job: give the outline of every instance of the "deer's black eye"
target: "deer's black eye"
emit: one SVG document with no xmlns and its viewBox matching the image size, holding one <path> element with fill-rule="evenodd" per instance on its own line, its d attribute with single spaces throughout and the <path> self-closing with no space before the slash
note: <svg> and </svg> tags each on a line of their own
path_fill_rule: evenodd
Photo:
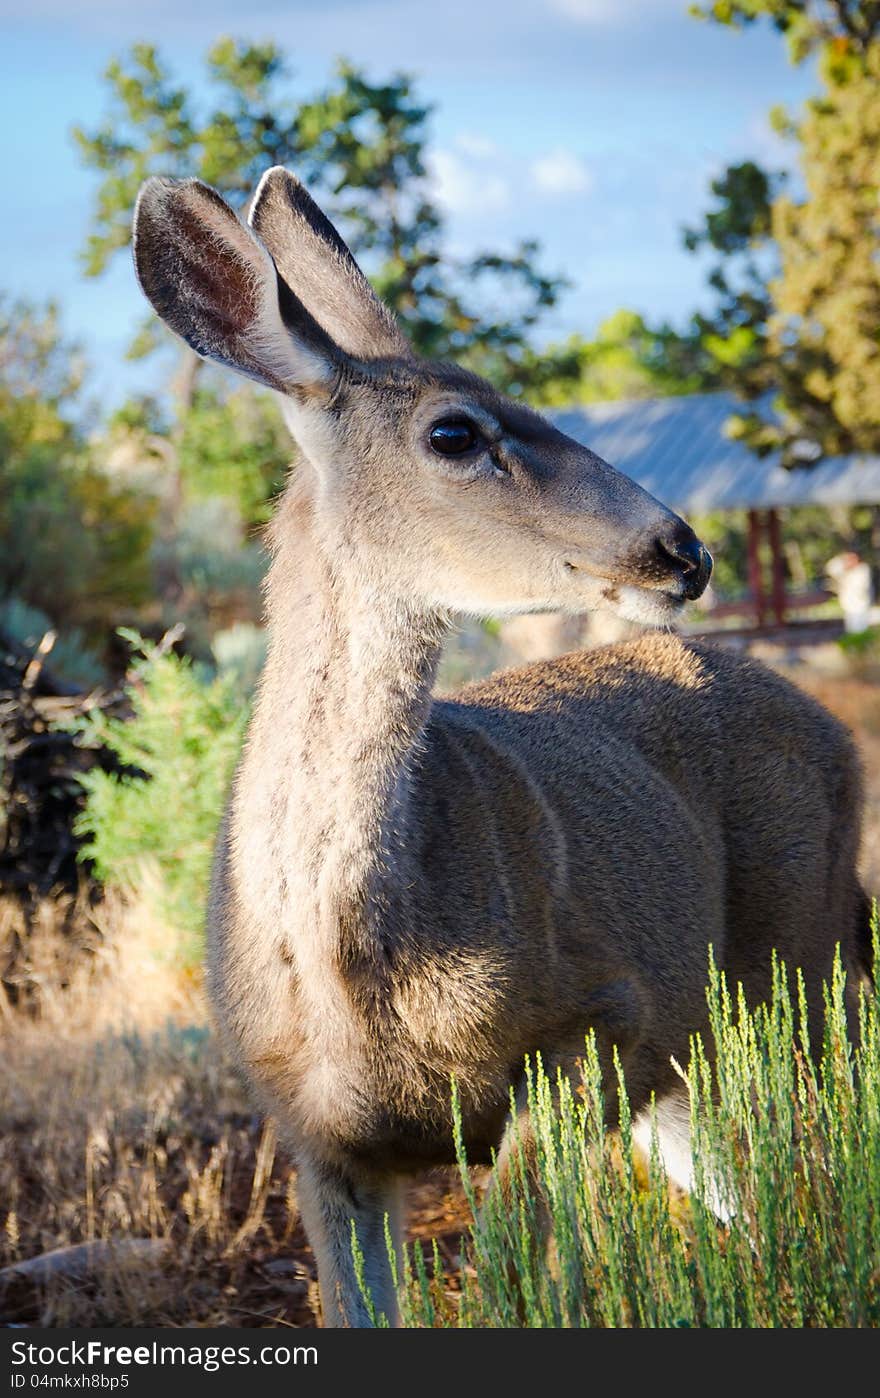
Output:
<svg viewBox="0 0 880 1398">
<path fill-rule="evenodd" d="M 450 457 L 459 456 L 473 450 L 480 442 L 480 435 L 476 427 L 465 418 L 449 418 L 438 421 L 430 430 L 429 441 L 432 449 L 440 455 Z"/>
</svg>

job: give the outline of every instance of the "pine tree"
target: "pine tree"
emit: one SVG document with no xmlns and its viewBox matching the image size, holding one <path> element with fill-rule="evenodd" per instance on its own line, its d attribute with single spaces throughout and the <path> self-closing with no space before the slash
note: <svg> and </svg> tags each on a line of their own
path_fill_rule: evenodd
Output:
<svg viewBox="0 0 880 1398">
<path fill-rule="evenodd" d="M 730 168 L 711 187 L 719 203 L 706 217 L 703 228 L 684 235 L 689 248 L 711 247 L 720 255 L 709 281 L 719 295 L 713 315 L 697 318 L 704 343 L 720 364 L 722 379 L 746 399 L 772 396 L 772 414 L 763 403 L 731 420 L 731 430 L 760 453 L 778 450 L 785 465 L 809 465 L 826 455 L 880 451 L 880 207 L 880 4 L 873 0 L 742 0 L 719 0 L 694 10 L 698 15 L 736 28 L 768 18 L 785 37 L 793 62 L 817 55 L 822 89 L 797 121 L 778 110 L 770 115 L 775 127 L 791 141 L 800 168 L 794 176 L 769 174 L 750 161 Z"/>
</svg>

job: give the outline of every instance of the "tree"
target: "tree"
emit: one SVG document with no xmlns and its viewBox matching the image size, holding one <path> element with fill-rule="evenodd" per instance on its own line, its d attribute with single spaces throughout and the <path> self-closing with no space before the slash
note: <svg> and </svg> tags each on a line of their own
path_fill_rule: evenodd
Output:
<svg viewBox="0 0 880 1398">
<path fill-rule="evenodd" d="M 291 455 L 290 437 L 268 393 L 260 393 L 245 383 L 224 394 L 213 378 L 209 384 L 200 388 L 185 422 L 180 442 L 180 467 L 189 497 L 195 500 L 219 496 L 232 500 L 245 526 L 263 525 L 271 515 L 270 503 L 283 487 Z"/>
<path fill-rule="evenodd" d="M 880 218 L 877 211 L 880 176 L 880 3 L 847 0 L 787 3 L 780 0 L 719 1 L 695 12 L 733 27 L 768 19 L 785 35 L 793 62 L 817 53 L 823 92 L 809 102 L 800 122 L 777 110 L 771 119 L 799 151 L 799 193 L 792 178 L 766 172 L 750 161 L 730 168 L 711 186 L 719 204 L 707 215 L 702 229 L 685 232 L 688 248 L 713 247 L 720 255 L 709 279 L 719 297 L 712 316 L 695 318 L 706 348 L 718 361 L 720 377 L 747 400 L 772 395 L 772 416 L 763 403 L 731 420 L 730 429 L 760 453 L 778 450 L 785 465 L 810 465 L 822 456 L 880 450 Z"/>
<path fill-rule="evenodd" d="M 42 307 L 0 299 L 0 539 L 0 603 L 18 602 L 40 610 L 57 625 L 82 627 L 88 641 L 101 644 L 120 613 L 139 606 L 149 594 L 152 503 L 137 492 L 111 481 L 95 464 L 77 417 L 82 365 L 79 352 L 62 338 L 55 306 Z"/>
<path fill-rule="evenodd" d="M 880 0 L 714 0 L 708 4 L 695 4 L 690 7 L 693 16 L 731 27 L 743 28 L 766 19 L 785 37 L 791 60 L 798 64 L 821 48 L 843 42 L 851 51 L 865 54 L 880 30 Z"/>
<path fill-rule="evenodd" d="M 41 307 L 20 299 L 13 300 L 0 292 L 0 413 L 5 454 L 39 443 L 60 446 L 68 443 L 73 435 L 76 397 L 84 375 L 84 360 L 80 348 L 62 338 L 58 307 L 52 300 Z"/>
<path fill-rule="evenodd" d="M 719 377 L 717 365 L 692 329 L 681 333 L 666 324 L 653 328 L 636 312 L 622 308 L 604 321 L 591 342 L 577 335 L 546 352 L 545 362 L 554 367 L 568 355 L 572 361 L 563 374 L 551 374 L 546 383 L 538 385 L 533 395 L 539 402 L 550 405 L 663 396 L 704 391 L 718 385 Z"/>
<path fill-rule="evenodd" d="M 249 197 L 263 170 L 272 164 L 293 161 L 298 151 L 295 117 L 277 93 L 283 65 L 274 45 L 238 45 L 222 39 L 209 50 L 205 62 L 217 103 L 203 119 L 196 112 L 191 94 L 173 82 L 153 45 L 136 44 L 124 59 L 113 59 L 104 73 L 109 98 L 106 118 L 92 132 L 75 126 L 72 133 L 84 164 L 102 175 L 96 190 L 92 227 L 81 255 L 88 276 L 100 276 L 116 254 L 130 244 L 132 211 L 142 181 L 153 174 L 176 178 L 197 177 L 213 184 L 241 208 Z M 180 418 L 189 409 L 196 386 L 199 360 L 183 348 L 174 387 Z M 162 333 L 154 317 L 148 317 L 130 349 L 132 358 L 150 354 L 162 341 Z"/>
<path fill-rule="evenodd" d="M 250 45 L 224 37 L 208 51 L 205 67 L 215 102 L 204 114 L 191 94 L 174 83 L 153 46 L 140 44 L 106 70 L 110 106 L 105 121 L 93 131 L 73 131 L 85 164 L 100 173 L 92 230 L 83 253 L 86 272 L 97 276 L 129 241 L 131 213 L 140 183 L 150 174 L 202 178 L 243 209 L 264 170 L 275 163 L 291 165 L 306 179 L 338 221 L 380 292 L 399 314 L 418 351 L 453 358 L 477 368 L 512 393 L 523 393 L 537 368 L 528 340 L 541 315 L 555 304 L 564 282 L 539 270 L 537 244 L 527 241 L 507 255 L 493 251 L 458 260 L 444 250 L 442 214 L 432 198 L 424 164 L 430 108 L 416 98 L 410 78 L 399 74 L 375 84 L 350 63 L 340 62 L 327 89 L 310 101 L 292 101 L 284 58 L 273 44 Z M 182 411 L 190 406 L 196 385 L 190 355 L 178 387 Z M 149 334 L 140 336 L 134 352 L 149 351 L 157 332 L 151 323 Z"/>
<path fill-rule="evenodd" d="M 806 195 L 802 200 L 781 196 L 773 206 L 772 230 L 780 255 L 780 274 L 770 286 L 775 308 L 769 324 L 768 359 L 779 388 L 785 421 L 769 431 L 769 444 L 786 446 L 800 434 L 831 455 L 880 451 L 880 71 L 880 41 L 860 55 L 827 50 L 822 61 L 825 94 L 810 103 L 798 130 Z"/>
<path fill-rule="evenodd" d="M 771 233 L 773 199 L 786 180 L 784 174 L 769 174 L 750 160 L 727 168 L 722 175 L 711 182 L 710 189 L 716 205 L 706 213 L 702 229 L 684 229 L 684 244 L 690 251 L 711 250 L 716 256 L 707 279 L 718 297 L 712 315 L 695 314 L 691 332 L 714 362 L 719 380 L 753 396 L 766 390 L 770 381 L 761 373 L 766 359 L 767 323 L 772 307 L 767 280 L 774 263 Z"/>
</svg>

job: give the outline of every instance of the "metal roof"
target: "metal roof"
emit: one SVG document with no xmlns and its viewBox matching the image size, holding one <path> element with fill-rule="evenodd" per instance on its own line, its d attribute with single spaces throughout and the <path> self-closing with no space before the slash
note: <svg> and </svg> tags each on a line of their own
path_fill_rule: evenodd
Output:
<svg viewBox="0 0 880 1398">
<path fill-rule="evenodd" d="M 631 477 L 666 504 L 691 513 L 740 508 L 765 508 L 797 505 L 880 504 L 880 456 L 856 456 L 825 459 L 813 468 L 783 469 L 773 455 L 761 459 L 741 443 L 725 436 L 724 423 L 732 414 L 743 411 L 743 404 L 728 392 L 595 404 L 551 412 L 554 425 Z"/>
</svg>

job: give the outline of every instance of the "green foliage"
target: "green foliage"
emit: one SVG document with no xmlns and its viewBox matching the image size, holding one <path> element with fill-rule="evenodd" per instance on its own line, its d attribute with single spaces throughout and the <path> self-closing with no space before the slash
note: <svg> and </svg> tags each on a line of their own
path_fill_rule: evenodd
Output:
<svg viewBox="0 0 880 1398">
<path fill-rule="evenodd" d="M 880 40 L 859 59 L 826 54 L 821 67 L 826 86 L 822 97 L 810 102 L 798 130 L 806 190 L 804 199 L 779 198 L 773 208 L 773 234 L 780 252 L 780 276 L 770 285 L 775 309 L 769 328 L 769 361 L 779 392 L 783 421 L 770 445 L 783 446 L 800 435 L 818 443 L 827 455 L 880 451 L 880 217 L 877 198 L 880 187 Z"/>
<path fill-rule="evenodd" d="M 842 43 L 862 51 L 868 47 L 880 29 L 880 3 L 876 0 L 712 0 L 709 4 L 692 4 L 689 10 L 694 16 L 737 28 L 743 28 L 766 19 L 785 36 L 791 60 L 798 64 L 829 43 Z"/>
<path fill-rule="evenodd" d="M 153 503 L 134 490 L 112 479 L 94 464 L 92 452 L 75 420 L 81 372 L 77 351 L 60 337 L 56 308 L 0 302 L 0 539 L 0 602 L 14 598 L 45 613 L 56 626 L 82 628 L 88 640 L 98 644 L 123 614 L 144 602 L 150 590 L 149 550 L 152 536 Z"/>
<path fill-rule="evenodd" d="M 846 659 L 849 672 L 864 681 L 876 681 L 880 670 L 880 626 L 873 625 L 856 632 L 845 632 L 837 640 L 837 645 Z"/>
<path fill-rule="evenodd" d="M 293 161 L 299 150 L 295 117 L 279 92 L 285 66 L 274 44 L 237 44 L 225 37 L 208 49 L 206 65 L 215 103 L 205 116 L 196 112 L 191 93 L 176 84 L 163 66 L 155 45 L 136 43 L 124 59 L 115 58 L 103 73 L 109 98 L 106 118 L 92 132 L 76 126 L 72 133 L 84 164 L 103 176 L 97 188 L 93 224 L 82 256 L 87 275 L 100 275 L 115 252 L 129 244 L 132 211 L 140 184 L 150 175 L 202 178 L 242 204 L 253 190 L 262 172 L 272 164 Z"/>
<path fill-rule="evenodd" d="M 564 282 L 538 269 L 538 245 L 528 240 L 507 254 L 491 250 L 464 259 L 452 257 L 444 246 L 443 221 L 426 177 L 427 125 L 431 109 L 416 96 L 411 79 L 401 73 L 375 84 L 353 64 L 340 60 L 327 88 L 310 99 L 293 100 L 284 56 L 274 44 L 250 45 L 224 37 L 209 50 L 205 61 L 212 102 L 202 112 L 190 92 L 174 83 L 154 46 L 139 44 L 107 68 L 108 112 L 104 122 L 91 132 L 78 127 L 73 133 L 85 165 L 99 173 L 92 230 L 83 255 L 87 273 L 97 276 L 130 240 L 131 213 L 140 184 L 148 175 L 203 178 L 241 209 L 266 169 L 279 162 L 297 170 L 339 222 L 380 292 L 397 312 L 418 350 L 430 356 L 456 358 L 514 393 L 524 393 L 539 370 L 528 343 L 532 329 L 557 300 Z M 139 336 L 135 352 L 147 352 L 157 344 L 153 326 Z"/>
<path fill-rule="evenodd" d="M 543 382 L 540 365 L 536 365 L 530 400 L 549 405 L 641 398 L 704 391 L 718 385 L 719 377 L 713 358 L 692 333 L 680 334 L 669 326 L 650 327 L 640 314 L 622 308 L 601 324 L 593 341 L 574 335 L 562 345 L 550 347 L 542 357 L 547 373 Z"/>
<path fill-rule="evenodd" d="M 174 563 L 189 595 L 196 597 L 207 610 L 222 612 L 236 593 L 256 596 L 265 571 L 266 558 L 258 543 L 244 543 L 240 518 L 223 497 L 207 497 L 186 507 L 181 514 L 179 532 L 169 541 L 159 541 L 155 553 L 158 569 L 168 566 L 167 551 L 173 550 Z"/>
<path fill-rule="evenodd" d="M 62 337 L 58 305 L 52 300 L 41 306 L 0 293 L 0 412 L 3 416 L 4 450 L 21 450 L 32 444 L 62 444 L 72 435 L 70 414 L 83 378 L 85 366 L 80 348 Z"/>
<path fill-rule="evenodd" d="M 76 829 L 85 839 L 82 855 L 94 860 L 97 876 L 109 884 L 135 889 L 158 902 L 157 911 L 180 936 L 174 954 L 187 965 L 198 962 L 214 839 L 247 718 L 247 704 L 230 676 L 207 678 L 188 661 L 146 643 L 134 633 L 123 633 L 139 650 L 130 691 L 133 715 L 128 721 L 93 713 L 78 726 L 87 741 L 106 745 L 130 771 L 124 776 L 93 770 L 82 778 L 87 800 Z"/>
<path fill-rule="evenodd" d="M 400 1260 L 402 1315 L 406 1326 L 501 1327 L 872 1327 L 880 1323 L 880 1008 L 876 992 L 860 989 L 860 1046 L 848 1040 L 843 973 L 838 961 L 826 998 L 824 1044 L 818 1065 L 810 1055 L 802 981 L 791 984 L 784 967 L 775 963 L 769 1003 L 751 1010 L 710 965 L 711 1049 L 695 1038 L 685 1080 L 690 1100 L 696 1167 L 695 1189 L 687 1206 L 671 1199 L 655 1139 L 645 1164 L 634 1153 L 631 1113 L 618 1063 L 617 1137 L 605 1135 L 606 1108 L 595 1041 L 588 1039 L 579 1082 L 548 1078 L 539 1060 L 528 1070 L 528 1102 L 540 1190 L 529 1183 L 519 1143 L 514 1146 L 509 1187 L 490 1189 L 465 1251 L 460 1304 L 455 1311 L 427 1271 L 420 1249 Z M 539 1219 L 545 1207 L 552 1222 L 556 1260 L 548 1268 Z M 473 1208 L 477 1204 L 458 1130 L 460 1168 Z M 711 1204 L 727 1210 L 728 1222 L 720 1224 Z"/>
<path fill-rule="evenodd" d="M 212 388 L 200 388 L 183 422 L 178 444 L 178 467 L 183 487 L 189 500 L 223 497 L 234 502 L 243 521 L 248 525 L 264 523 L 270 515 L 272 501 L 282 488 L 293 451 L 290 438 L 275 404 L 267 393 L 246 386 L 224 394 Z"/>
<path fill-rule="evenodd" d="M 768 418 L 765 405 L 732 418 L 730 431 L 762 455 L 776 450 L 786 466 L 809 466 L 822 456 L 880 451 L 880 371 L 876 345 L 880 320 L 880 221 L 876 208 L 880 181 L 880 5 L 872 0 L 830 0 L 826 3 L 790 3 L 786 0 L 719 1 L 694 12 L 734 27 L 767 18 L 786 36 L 793 62 L 818 53 L 823 93 L 809 102 L 800 121 L 776 109 L 771 122 L 798 150 L 802 195 L 791 193 L 785 176 L 768 174 L 751 161 L 731 167 L 711 186 L 718 203 L 707 213 L 702 230 L 686 230 L 685 243 L 690 249 L 710 248 L 720 255 L 708 278 L 718 297 L 712 315 L 695 317 L 694 325 L 707 351 L 716 359 L 721 379 L 748 400 L 772 394 L 773 416 Z"/>
<path fill-rule="evenodd" d="M 2 455 L 2 427 L 0 423 L 0 536 L 4 540 L 0 561 L 0 600 L 14 595 L 46 613 L 60 627 L 77 626 L 97 641 L 108 633 L 121 616 L 143 604 L 150 592 L 149 550 L 152 531 L 153 503 L 137 492 L 116 484 L 88 461 L 56 456 L 53 450 L 32 449 L 19 456 Z"/>
<path fill-rule="evenodd" d="M 773 200 L 785 182 L 785 175 L 767 173 L 750 160 L 727 168 L 709 187 L 715 203 L 705 214 L 702 228 L 684 230 L 684 245 L 691 251 L 703 250 L 716 255 L 707 279 L 717 298 L 711 314 L 696 313 L 692 322 L 692 332 L 714 365 L 718 383 L 753 397 L 773 387 L 767 364 L 767 324 L 772 308 L 767 279 L 776 255 L 770 238 Z"/>
<path fill-rule="evenodd" d="M 770 232 L 772 198 L 778 177 L 770 176 L 751 160 L 729 167 L 709 185 L 718 206 L 706 214 L 703 229 L 685 231 L 685 246 L 692 251 L 705 246 L 727 256 L 748 252 Z"/>
<path fill-rule="evenodd" d="M 260 586 L 267 566 L 259 528 L 269 516 L 272 502 L 282 486 L 294 448 L 275 406 L 267 393 L 249 388 L 227 390 L 218 374 L 210 373 L 194 395 L 193 405 L 176 428 L 170 425 L 162 404 L 149 397 L 129 400 L 113 415 L 102 448 L 126 479 L 155 501 L 158 521 L 150 556 L 154 601 L 145 617 L 152 629 L 165 629 L 181 621 L 185 626 L 188 653 L 209 661 L 215 632 L 237 621 L 254 623 L 262 613 Z"/>
<path fill-rule="evenodd" d="M 160 623 L 165 629 L 180 622 L 185 626 L 186 648 L 190 655 L 210 662 L 216 633 L 235 622 L 254 623 L 262 613 L 261 585 L 268 559 L 258 539 L 248 540 L 235 506 L 222 497 L 207 497 L 183 504 L 178 513 L 174 530 L 155 539 L 152 557 L 154 572 L 161 598 Z"/>
<path fill-rule="evenodd" d="M 871 654 L 880 648 L 880 629 L 876 626 L 869 626 L 863 630 L 855 632 L 848 632 L 838 638 L 837 644 L 845 654 L 860 658 Z"/>
</svg>

